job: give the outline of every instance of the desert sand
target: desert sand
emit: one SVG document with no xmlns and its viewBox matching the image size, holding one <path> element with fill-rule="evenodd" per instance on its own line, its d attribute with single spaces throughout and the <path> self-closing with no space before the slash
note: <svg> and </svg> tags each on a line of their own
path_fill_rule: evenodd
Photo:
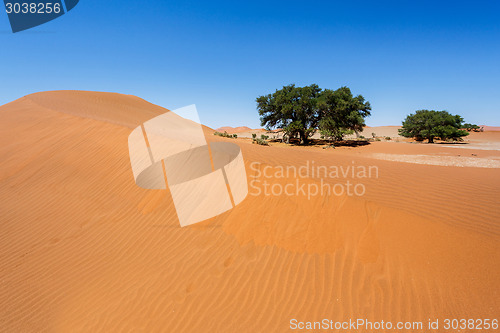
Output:
<svg viewBox="0 0 500 333">
<path fill-rule="evenodd" d="M 368 146 L 325 149 L 319 147 L 259 146 L 246 139 L 227 139 L 216 136 L 205 126 L 206 140 L 236 142 L 243 152 L 249 184 L 259 171 L 285 166 L 302 166 L 313 160 L 316 165 L 355 166 L 377 166 L 378 177 L 349 180 L 365 184 L 366 192 L 363 196 L 333 195 L 257 196 L 253 190 L 243 202 L 224 214 L 192 226 L 181 228 L 168 190 L 145 190 L 135 185 L 129 159 L 127 139 L 132 129 L 149 119 L 168 111 L 134 96 L 106 93 L 62 91 L 32 94 L 0 107 L 0 332 L 103 332 L 120 331 L 161 332 L 289 332 L 291 318 L 301 321 L 365 319 L 373 321 L 422 321 L 426 326 L 428 319 L 498 319 L 500 315 L 500 178 L 499 150 L 376 141 Z M 424 156 L 466 157 L 491 165 L 415 163 L 415 157 L 396 160 L 393 156 Z M 486 132 L 472 135 L 479 142 L 500 143 L 500 136 Z M 305 184 L 334 183 L 340 180 L 310 176 L 300 180 Z M 274 184 L 294 183 L 296 178 L 272 176 L 267 180 Z"/>
</svg>

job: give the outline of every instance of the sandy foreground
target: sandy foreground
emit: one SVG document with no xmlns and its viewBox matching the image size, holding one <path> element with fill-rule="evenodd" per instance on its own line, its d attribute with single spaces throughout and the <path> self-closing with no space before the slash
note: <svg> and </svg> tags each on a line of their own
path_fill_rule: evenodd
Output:
<svg viewBox="0 0 500 333">
<path fill-rule="evenodd" d="M 134 185 L 126 141 L 132 129 L 167 110 L 133 96 L 105 93 L 64 91 L 33 94 L 0 107 L 0 332 L 109 332 L 113 331 L 162 332 L 289 332 L 291 319 L 303 321 L 364 319 L 373 322 L 422 321 L 424 327 L 406 332 L 455 332 L 443 328 L 444 319 L 500 319 L 500 157 L 500 131 L 471 134 L 469 145 L 436 145 L 384 142 L 354 148 L 290 147 L 280 143 L 265 147 L 252 144 L 250 139 L 227 139 L 214 136 L 209 128 L 204 128 L 209 141 L 229 141 L 241 145 L 251 191 L 239 206 L 210 220 L 181 229 L 168 190 L 146 190 Z M 346 189 L 348 181 L 364 195 L 335 194 L 331 189 Z M 440 320 L 440 329 L 427 330 L 428 319 Z M 309 172 L 304 176 L 291 172 L 301 167 Z M 277 193 L 288 185 L 292 195 Z M 359 328 L 355 331 L 385 331 Z M 322 187 L 324 193 L 313 193 Z"/>
</svg>

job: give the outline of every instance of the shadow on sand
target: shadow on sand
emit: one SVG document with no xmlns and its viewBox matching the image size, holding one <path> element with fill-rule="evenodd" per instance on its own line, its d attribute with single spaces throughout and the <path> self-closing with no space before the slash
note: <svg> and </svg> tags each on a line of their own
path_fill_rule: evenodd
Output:
<svg viewBox="0 0 500 333">
<path fill-rule="evenodd" d="M 310 139 L 306 146 L 322 146 L 345 147 L 355 147 L 368 145 L 371 143 L 367 140 L 350 140 L 336 141 L 332 142 L 327 140 L 319 139 Z M 290 139 L 290 145 L 303 146 L 298 139 Z M 270 142 L 281 142 L 281 139 L 271 139 Z"/>
</svg>

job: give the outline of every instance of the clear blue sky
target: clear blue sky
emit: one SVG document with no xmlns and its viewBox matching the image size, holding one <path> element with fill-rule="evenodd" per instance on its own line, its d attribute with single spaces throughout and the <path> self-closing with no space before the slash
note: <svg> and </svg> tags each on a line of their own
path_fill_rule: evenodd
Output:
<svg viewBox="0 0 500 333">
<path fill-rule="evenodd" d="M 180 1 L 80 0 L 80 4 L 65 16 L 28 31 L 12 34 L 4 8 L 0 4 L 0 105 L 30 93 L 47 90 L 72 89 L 119 92 L 134 95 L 171 109 L 196 103 L 202 122 L 212 127 L 246 125 L 252 127 L 260 126 L 254 98 L 290 83 L 301 85 L 316 83 L 322 87 L 335 89 L 343 85 L 349 86 L 355 94 L 362 94 L 372 105 L 372 115 L 367 121 L 368 125 L 398 125 L 407 114 L 421 108 L 445 110 L 462 115 L 466 121 L 479 124 L 500 125 L 500 1 L 438 1 L 416 0 L 382 1 Z"/>
</svg>

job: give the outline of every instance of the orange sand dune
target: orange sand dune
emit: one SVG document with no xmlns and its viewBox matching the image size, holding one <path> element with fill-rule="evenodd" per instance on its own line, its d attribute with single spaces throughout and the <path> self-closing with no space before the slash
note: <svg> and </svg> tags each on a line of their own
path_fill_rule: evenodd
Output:
<svg viewBox="0 0 500 333">
<path fill-rule="evenodd" d="M 217 129 L 217 131 L 222 132 L 226 132 L 231 134 L 243 132 L 247 131 L 251 131 L 251 128 L 245 126 L 235 127 L 225 126 Z"/>
<path fill-rule="evenodd" d="M 48 331 L 53 332 L 137 331 L 154 332 L 289 332 L 291 319 L 302 321 L 365 319 L 373 321 L 422 321 L 426 332 L 428 319 L 480 319 L 500 318 L 500 169 L 425 165 L 374 159 L 372 153 L 441 153 L 472 154 L 473 150 L 426 145 L 378 142 L 366 147 L 329 149 L 314 147 L 257 146 L 246 140 L 226 139 L 212 135 L 212 130 L 205 128 L 207 140 L 237 142 L 243 151 L 251 194 L 236 208 L 210 220 L 181 229 L 168 191 L 139 189 L 134 182 L 128 154 L 127 139 L 131 129 L 166 110 L 137 98 L 118 94 L 66 91 L 33 94 L 0 107 L 0 282 L 0 332 Z M 329 195 L 272 195 L 256 194 L 263 179 L 276 187 L 300 182 L 307 187 L 348 181 L 365 184 L 365 196 Z M 317 166 L 376 166 L 379 177 L 335 179 L 310 174 L 300 180 L 291 173 L 282 177 L 276 173 L 280 166 L 300 166 L 313 164 Z M 256 177 L 266 171 L 270 178 Z"/>
<path fill-rule="evenodd" d="M 217 128 L 217 131 L 222 132 L 226 132 L 230 134 L 245 133 L 249 132 L 251 133 L 255 133 L 266 132 L 266 130 L 262 128 L 258 129 L 252 129 L 246 126 L 232 127 L 228 126 L 224 126 L 224 127 Z"/>
<path fill-rule="evenodd" d="M 500 131 L 500 126 L 488 126 L 484 125 L 482 126 L 484 131 Z"/>
</svg>

